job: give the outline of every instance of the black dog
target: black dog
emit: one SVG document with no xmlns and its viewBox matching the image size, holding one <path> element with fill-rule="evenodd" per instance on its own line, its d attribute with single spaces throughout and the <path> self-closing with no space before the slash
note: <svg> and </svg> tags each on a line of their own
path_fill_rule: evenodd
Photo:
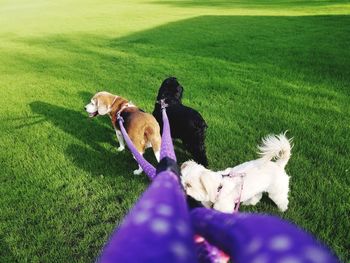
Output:
<svg viewBox="0 0 350 263">
<path fill-rule="evenodd" d="M 202 165 L 207 166 L 208 162 L 205 149 L 205 133 L 207 125 L 201 115 L 195 110 L 189 107 L 184 106 L 181 101 L 183 92 L 183 88 L 179 83 L 175 77 L 169 77 L 163 81 L 159 90 L 153 113 L 154 116 L 160 125 L 162 131 L 163 125 L 160 102 L 163 98 L 166 104 L 168 104 L 167 111 L 171 129 L 171 136 L 175 139 L 181 139 L 185 147 L 192 155 L 194 160 Z"/>
</svg>

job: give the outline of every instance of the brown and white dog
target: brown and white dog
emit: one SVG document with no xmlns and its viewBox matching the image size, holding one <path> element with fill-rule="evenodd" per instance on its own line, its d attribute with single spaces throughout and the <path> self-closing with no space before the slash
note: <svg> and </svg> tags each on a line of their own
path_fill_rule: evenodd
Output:
<svg viewBox="0 0 350 263">
<path fill-rule="evenodd" d="M 160 129 L 159 125 L 153 115 L 144 112 L 124 98 L 104 91 L 95 94 L 92 98 L 90 103 L 85 106 L 85 109 L 91 118 L 100 115 L 109 115 L 116 133 L 116 135 L 120 145 L 117 151 L 123 151 L 125 148 L 125 144 L 117 119 L 117 114 L 120 113 L 124 120 L 124 126 L 131 140 L 140 154 L 142 155 L 147 147 L 152 147 L 156 158 L 159 163 L 160 155 L 160 146 L 161 142 Z M 140 174 L 143 170 L 139 165 L 139 168 L 133 172 L 135 174 Z"/>
</svg>

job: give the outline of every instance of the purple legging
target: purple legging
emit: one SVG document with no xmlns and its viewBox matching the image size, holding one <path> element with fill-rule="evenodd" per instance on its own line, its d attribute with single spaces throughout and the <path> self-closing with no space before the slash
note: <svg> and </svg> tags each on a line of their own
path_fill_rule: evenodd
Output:
<svg viewBox="0 0 350 263">
<path fill-rule="evenodd" d="M 138 263 L 147 262 L 157 263 L 170 262 L 196 262 L 196 258 L 194 253 L 193 232 L 190 223 L 188 210 L 185 201 L 184 194 L 178 182 L 177 176 L 171 172 L 167 171 L 159 173 L 155 179 L 126 217 L 120 227 L 113 234 L 110 240 L 104 249 L 99 262 L 121 262 L 125 263 L 130 262 Z"/>
<path fill-rule="evenodd" d="M 220 248 L 232 257 L 234 261 L 239 263 L 254 262 L 268 263 L 272 262 L 289 263 L 334 263 L 339 261 L 329 250 L 318 242 L 309 234 L 305 232 L 295 225 L 276 217 L 262 214 L 244 213 L 240 213 L 228 214 L 202 208 L 197 208 L 191 211 L 191 219 L 193 223 L 194 231 L 204 237 L 212 244 Z"/>
</svg>

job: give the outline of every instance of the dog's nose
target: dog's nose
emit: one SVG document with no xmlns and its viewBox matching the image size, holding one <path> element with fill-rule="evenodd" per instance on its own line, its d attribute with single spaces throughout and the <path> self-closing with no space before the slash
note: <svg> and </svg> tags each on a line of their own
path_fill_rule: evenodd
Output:
<svg viewBox="0 0 350 263">
<path fill-rule="evenodd" d="M 85 105 L 84 107 L 85 111 L 87 107 Z"/>
</svg>

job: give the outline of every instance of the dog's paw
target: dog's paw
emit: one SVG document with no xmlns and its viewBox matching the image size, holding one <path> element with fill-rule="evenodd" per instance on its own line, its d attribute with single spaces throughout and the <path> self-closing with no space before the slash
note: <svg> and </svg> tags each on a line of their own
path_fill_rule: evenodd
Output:
<svg viewBox="0 0 350 263">
<path fill-rule="evenodd" d="M 120 152 L 124 150 L 126 148 L 123 146 L 119 146 L 117 149 L 118 152 Z"/>
<path fill-rule="evenodd" d="M 141 169 L 136 169 L 138 170 L 134 170 L 133 173 L 135 175 L 140 175 L 141 174 L 143 170 Z"/>
<path fill-rule="evenodd" d="M 288 205 L 283 205 L 281 206 L 282 205 L 278 206 L 278 207 L 281 212 L 284 212 L 288 209 Z"/>
<path fill-rule="evenodd" d="M 285 212 L 288 208 L 288 201 L 283 202 L 277 204 L 277 205 L 279 209 L 281 212 Z"/>
</svg>

